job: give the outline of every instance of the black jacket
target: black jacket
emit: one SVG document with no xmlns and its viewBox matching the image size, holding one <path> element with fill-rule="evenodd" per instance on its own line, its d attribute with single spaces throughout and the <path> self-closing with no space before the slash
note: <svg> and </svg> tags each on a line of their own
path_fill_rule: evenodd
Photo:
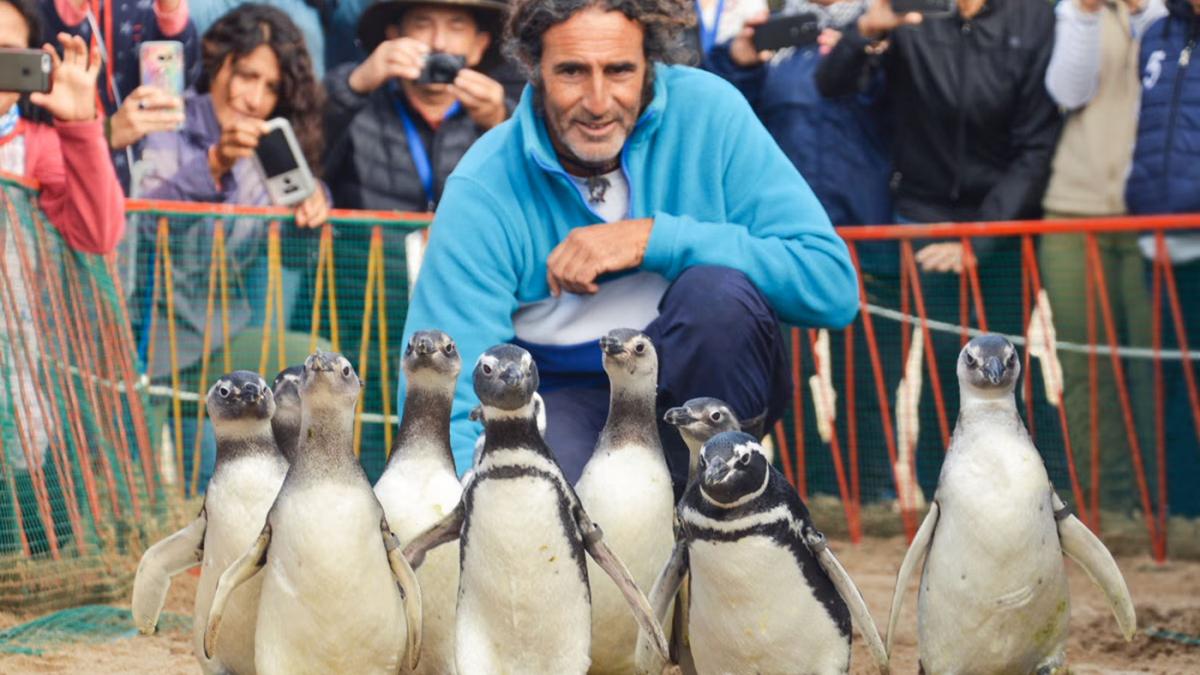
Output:
<svg viewBox="0 0 1200 675">
<path fill-rule="evenodd" d="M 852 27 L 817 69 L 818 87 L 826 97 L 851 93 L 865 80 L 864 70 L 875 67 L 884 68 L 895 132 L 894 147 L 896 210 L 904 218 L 919 222 L 1012 220 L 1038 217 L 1060 126 L 1060 113 L 1044 88 L 1044 77 L 1053 46 L 1055 21 L 1052 5 L 1045 0 L 989 0 L 980 13 L 967 22 L 956 16 L 926 19 L 921 25 L 898 28 L 890 37 L 891 45 L 881 56 L 870 56 L 864 49 L 871 43 Z"/>
<path fill-rule="evenodd" d="M 428 202 L 408 144 L 403 123 L 397 113 L 394 94 L 385 86 L 363 97 L 348 86 L 349 75 L 358 64 L 347 63 L 329 72 L 326 78 L 328 101 L 325 122 L 327 145 L 324 174 L 332 192 L 334 205 L 339 208 L 378 210 L 427 211 Z M 465 112 L 460 112 L 443 121 L 436 131 L 430 129 L 421 116 L 410 110 L 410 115 L 424 143 L 433 172 L 434 202 L 439 198 L 446 179 L 469 148 L 484 133 Z M 513 105 L 506 99 L 506 106 L 511 113 Z"/>
</svg>

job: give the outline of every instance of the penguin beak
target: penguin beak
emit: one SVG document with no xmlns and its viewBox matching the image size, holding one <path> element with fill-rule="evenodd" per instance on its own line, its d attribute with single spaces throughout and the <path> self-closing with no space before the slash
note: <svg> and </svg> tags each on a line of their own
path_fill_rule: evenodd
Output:
<svg viewBox="0 0 1200 675">
<path fill-rule="evenodd" d="M 674 426 L 685 426 L 698 420 L 688 408 L 681 406 L 669 409 L 664 415 L 665 422 Z"/>
<path fill-rule="evenodd" d="M 505 366 L 499 374 L 499 378 L 504 385 L 513 386 L 519 384 L 523 379 L 523 375 L 519 367 L 515 364 L 510 364 Z"/>
<path fill-rule="evenodd" d="M 707 484 L 714 484 L 722 482 L 728 475 L 731 470 L 729 466 L 726 462 L 718 460 L 709 461 L 703 473 L 703 481 Z"/>
<path fill-rule="evenodd" d="M 602 350 L 607 356 L 616 356 L 622 354 L 625 350 L 623 343 L 617 338 L 605 335 L 599 339 L 599 343 Z"/>
<path fill-rule="evenodd" d="M 989 382 L 994 385 L 999 385 L 1004 375 L 1005 369 L 1002 360 L 998 357 L 994 356 L 990 356 L 985 361 L 982 368 L 984 374 Z"/>
<path fill-rule="evenodd" d="M 415 350 L 417 354 L 423 356 L 431 354 L 436 351 L 435 346 L 432 340 L 423 336 L 415 341 Z"/>
</svg>

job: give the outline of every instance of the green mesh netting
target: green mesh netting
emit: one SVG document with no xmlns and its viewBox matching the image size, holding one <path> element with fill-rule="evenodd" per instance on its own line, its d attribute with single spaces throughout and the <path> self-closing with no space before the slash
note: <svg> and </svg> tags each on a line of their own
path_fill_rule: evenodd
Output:
<svg viewBox="0 0 1200 675">
<path fill-rule="evenodd" d="M 80 643 L 101 643 L 135 636 L 137 632 L 133 625 L 131 611 L 103 605 L 86 605 L 56 612 L 10 628 L 0 632 L 0 653 L 38 655 L 66 645 Z M 190 630 L 192 617 L 171 613 L 163 613 L 159 618 L 158 632 L 167 632 Z"/>
</svg>

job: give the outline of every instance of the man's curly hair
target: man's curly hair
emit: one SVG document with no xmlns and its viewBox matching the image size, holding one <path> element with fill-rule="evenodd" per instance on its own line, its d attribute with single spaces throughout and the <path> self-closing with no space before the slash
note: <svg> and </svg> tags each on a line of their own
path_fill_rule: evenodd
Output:
<svg viewBox="0 0 1200 675">
<path fill-rule="evenodd" d="M 689 54 L 683 43 L 683 31 L 694 25 L 693 11 L 689 0 L 513 0 L 505 28 L 505 53 L 523 68 L 527 76 L 536 83 L 540 80 L 539 67 L 543 49 L 543 36 L 552 27 L 566 21 L 582 10 L 594 7 L 607 11 L 617 11 L 632 21 L 640 23 L 644 31 L 644 52 L 648 62 L 679 63 L 688 60 Z"/>
<path fill-rule="evenodd" d="M 311 60 L 303 35 L 286 13 L 269 5 L 248 3 L 237 7 L 221 17 L 209 28 L 202 38 L 202 72 L 196 84 L 197 92 L 207 93 L 211 86 L 211 80 L 230 57 L 235 61 L 248 55 L 260 46 L 269 46 L 279 62 L 280 78 L 277 103 L 271 117 L 283 117 L 289 120 L 306 160 L 314 174 L 319 171 L 323 143 L 322 122 L 323 90 L 315 78 Z"/>
</svg>

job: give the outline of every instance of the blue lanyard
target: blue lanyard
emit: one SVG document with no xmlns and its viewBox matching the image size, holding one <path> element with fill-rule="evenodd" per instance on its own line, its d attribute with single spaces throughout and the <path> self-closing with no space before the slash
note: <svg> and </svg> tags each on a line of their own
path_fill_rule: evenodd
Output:
<svg viewBox="0 0 1200 675">
<path fill-rule="evenodd" d="M 19 104 L 15 101 L 8 111 L 0 116 L 0 138 L 6 137 L 13 133 L 20 119 Z"/>
<path fill-rule="evenodd" d="M 427 210 L 433 211 L 436 203 L 434 192 L 434 176 L 430 159 L 422 139 L 401 98 L 403 94 L 397 86 L 393 91 L 393 103 L 397 113 L 403 123 L 409 149 L 423 187 L 426 198 Z M 460 102 L 455 101 L 444 115 L 443 120 L 447 119 L 458 113 L 461 108 Z"/>
<path fill-rule="evenodd" d="M 705 57 L 715 45 L 719 26 L 723 10 L 725 0 L 719 0 L 716 9 L 713 21 L 711 25 L 706 25 L 704 21 L 700 0 L 696 0 L 695 4 L 696 10 L 697 20 L 699 27 L 702 52 Z"/>
</svg>

